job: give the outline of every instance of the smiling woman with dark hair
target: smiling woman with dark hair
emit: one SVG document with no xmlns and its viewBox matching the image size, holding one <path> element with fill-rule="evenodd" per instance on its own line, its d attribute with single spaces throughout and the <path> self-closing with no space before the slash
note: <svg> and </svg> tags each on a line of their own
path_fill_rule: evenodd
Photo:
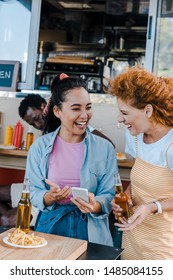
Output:
<svg viewBox="0 0 173 280">
<path fill-rule="evenodd" d="M 19 116 L 29 124 L 33 126 L 37 129 L 42 131 L 45 130 L 45 117 L 49 103 L 47 104 L 44 98 L 37 94 L 28 94 L 21 102 L 19 108 Z M 17 205 L 21 195 L 22 191 L 22 184 L 13 184 L 11 185 L 4 185 L 0 186 L 0 225 L 9 226 L 15 226 L 16 222 Z M 108 141 L 112 143 L 113 147 L 115 147 L 113 142 L 106 136 L 99 131 L 95 129 L 90 126 L 88 126 L 89 131 L 93 134 L 97 135 L 108 140 Z M 55 118 L 55 123 L 53 122 L 46 128 L 52 130 L 57 128 L 57 121 Z M 37 211 L 33 207 L 33 214 L 32 225 L 34 225 Z M 59 77 L 53 80 L 55 85 L 59 81 Z M 84 85 L 84 81 L 80 81 L 81 85 Z M 64 77 L 68 77 L 65 74 Z"/>
<path fill-rule="evenodd" d="M 109 214 L 111 210 L 111 201 L 114 195 L 114 175 L 118 170 L 115 152 L 113 145 L 108 141 L 91 133 L 88 127 L 89 122 L 92 116 L 92 106 L 85 82 L 79 78 L 65 77 L 61 80 L 57 79 L 53 83 L 52 91 L 47 113 L 45 120 L 45 130 L 46 134 L 38 138 L 30 147 L 27 159 L 26 176 L 31 181 L 31 198 L 32 204 L 40 210 L 34 230 L 70 237 L 87 240 L 91 242 L 113 246 L 113 243 L 109 227 Z M 84 188 L 88 189 L 88 193 L 89 203 L 79 198 L 72 198 L 71 191 L 72 187 Z"/>
</svg>

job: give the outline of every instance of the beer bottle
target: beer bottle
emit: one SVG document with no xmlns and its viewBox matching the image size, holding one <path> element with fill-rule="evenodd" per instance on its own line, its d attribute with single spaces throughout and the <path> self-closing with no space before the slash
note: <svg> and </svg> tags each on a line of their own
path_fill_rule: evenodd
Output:
<svg viewBox="0 0 173 280">
<path fill-rule="evenodd" d="M 120 208 L 122 208 L 121 216 L 117 217 L 119 223 L 120 222 L 119 218 L 123 217 L 127 219 L 130 217 L 130 214 L 128 202 L 128 198 L 125 192 L 123 192 L 122 182 L 121 181 L 119 173 L 117 174 L 116 175 L 115 182 L 116 180 L 115 191 L 114 202 L 120 206 Z"/>
<path fill-rule="evenodd" d="M 26 150 L 30 150 L 29 149 L 32 144 L 34 140 L 34 134 L 33 134 L 31 126 L 30 125 L 27 133 L 26 136 Z"/>
<path fill-rule="evenodd" d="M 30 183 L 28 179 L 26 177 L 23 184 L 23 189 L 21 197 L 18 204 L 17 211 L 17 215 L 16 228 L 21 227 L 19 228 L 27 233 L 28 233 L 30 229 L 31 213 L 31 209 L 32 205 L 30 199 Z"/>
</svg>

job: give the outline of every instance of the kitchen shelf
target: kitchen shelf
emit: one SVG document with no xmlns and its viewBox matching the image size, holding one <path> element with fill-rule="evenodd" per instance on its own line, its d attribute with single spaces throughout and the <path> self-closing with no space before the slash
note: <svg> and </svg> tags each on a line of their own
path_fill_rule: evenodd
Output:
<svg viewBox="0 0 173 280">
<path fill-rule="evenodd" d="M 113 29 L 113 30 L 128 31 L 135 31 L 138 32 L 136 31 L 141 32 L 147 32 L 147 27 L 143 26 L 145 27 L 141 26 L 116 26 L 112 27 Z"/>
<path fill-rule="evenodd" d="M 124 53 L 122 54 L 127 53 L 141 53 L 139 54 L 144 53 L 145 53 L 145 49 L 111 49 L 111 52 L 120 53 Z"/>
<path fill-rule="evenodd" d="M 110 56 L 122 61 L 122 60 L 127 61 L 127 60 L 136 59 L 142 56 L 143 55 L 145 55 L 145 49 L 111 49 L 110 52 Z"/>
</svg>

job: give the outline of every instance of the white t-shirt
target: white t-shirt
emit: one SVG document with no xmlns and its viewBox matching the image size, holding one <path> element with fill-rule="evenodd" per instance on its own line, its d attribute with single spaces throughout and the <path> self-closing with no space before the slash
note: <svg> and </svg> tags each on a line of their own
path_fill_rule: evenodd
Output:
<svg viewBox="0 0 173 280">
<path fill-rule="evenodd" d="M 158 141 L 154 143 L 149 144 L 145 144 L 143 141 L 143 133 L 138 135 L 137 137 L 138 149 L 138 157 L 143 160 L 147 162 L 158 166 L 162 166 L 165 167 L 166 165 L 166 151 L 168 147 L 172 142 L 173 144 L 173 129 L 171 129 L 167 134 Z M 128 130 L 126 130 L 126 141 L 125 152 L 129 154 L 134 158 L 136 158 L 136 149 L 135 136 L 132 136 Z M 168 153 L 168 161 L 169 169 L 173 170 L 173 145 L 169 148 Z"/>
</svg>

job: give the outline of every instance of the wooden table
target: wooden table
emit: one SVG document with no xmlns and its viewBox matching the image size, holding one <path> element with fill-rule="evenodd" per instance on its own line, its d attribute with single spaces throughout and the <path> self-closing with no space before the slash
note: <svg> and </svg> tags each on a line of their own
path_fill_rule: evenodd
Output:
<svg viewBox="0 0 173 280">
<path fill-rule="evenodd" d="M 0 167 L 9 168 L 11 168 L 25 170 L 26 165 L 27 151 L 21 150 L 12 150 L 0 149 Z M 118 160 L 118 167 L 122 168 L 131 169 L 131 168 L 133 165 L 134 161 L 130 159 L 126 159 L 124 160 Z"/>
<path fill-rule="evenodd" d="M 134 160 L 130 159 L 127 159 L 123 160 L 118 160 L 118 167 L 121 168 L 131 169 L 134 163 Z"/>
<path fill-rule="evenodd" d="M 12 150 L 0 149 L 0 167 L 14 169 L 25 170 L 26 165 L 27 151 L 19 150 Z"/>
<path fill-rule="evenodd" d="M 80 255 L 86 251 L 87 247 L 87 241 L 71 238 L 64 237 L 51 234 L 47 234 L 38 232 L 34 232 L 36 236 L 37 235 L 45 238 L 48 242 L 46 246 L 38 248 L 29 248 L 29 249 L 10 247 L 12 246 L 7 245 L 3 242 L 3 238 L 8 235 L 9 232 L 13 232 L 15 228 L 12 228 L 0 234 L 0 260 L 73 260 L 77 259 Z"/>
<path fill-rule="evenodd" d="M 123 250 L 123 249 L 93 243 L 89 242 L 87 242 L 87 250 L 84 242 L 84 245 L 80 243 L 80 246 L 83 248 L 76 255 L 76 251 L 74 256 L 74 251 L 73 253 L 73 257 L 75 257 L 74 259 L 81 260 L 114 260 L 119 259 L 120 256 Z M 0 233 L 1 231 L 0 238 L 0 259 L 3 259 L 2 256 L 6 259 L 6 255 L 9 254 L 11 260 L 11 250 L 12 248 L 8 246 L 3 243 L 2 238 L 8 234 L 11 230 L 9 232 L 9 227 L 1 226 L 0 227 Z M 46 253 L 44 250 L 44 254 L 45 254 L 43 259 L 48 259 L 49 255 L 47 249 L 46 249 L 48 245 L 46 247 L 45 245 Z M 30 252 L 30 249 L 19 249 L 22 251 L 18 253 L 20 254 L 24 252 L 25 253 Z M 59 240 L 59 243 L 63 241 L 64 239 L 63 237 L 56 236 Z M 58 242 L 57 242 L 54 249 L 52 249 L 58 251 L 59 247 Z M 65 238 L 65 241 L 67 240 L 70 241 L 75 239 L 69 238 Z M 15 254 L 18 254 L 15 252 L 20 250 L 16 248 L 17 249 L 14 249 Z M 71 241 L 68 248 L 69 252 L 70 251 Z M 33 249 L 37 252 L 38 249 Z M 41 237 L 41 233 L 37 233 L 40 235 Z M 10 249 L 7 254 L 7 249 L 9 250 Z M 51 235 L 50 239 L 53 236 Z M 78 258 L 77 256 L 79 254 Z M 66 247 L 65 250 L 66 252 Z M 2 252 L 3 249 L 3 254 Z M 42 254 L 42 249 L 41 252 Z"/>
<path fill-rule="evenodd" d="M 8 168 L 12 169 L 25 170 L 26 167 L 27 151 L 19 150 L 8 150 L 0 149 L 0 168 Z M 122 180 L 125 181 L 130 181 L 130 175 L 131 169 L 134 163 L 134 161 L 130 159 L 127 159 L 123 160 L 118 160 L 118 166 L 120 175 Z"/>
<path fill-rule="evenodd" d="M 128 182 L 130 181 L 130 177 L 131 169 L 134 163 L 134 160 L 130 159 L 126 159 L 122 160 L 118 160 L 118 168 L 120 176 L 122 181 Z"/>
</svg>

